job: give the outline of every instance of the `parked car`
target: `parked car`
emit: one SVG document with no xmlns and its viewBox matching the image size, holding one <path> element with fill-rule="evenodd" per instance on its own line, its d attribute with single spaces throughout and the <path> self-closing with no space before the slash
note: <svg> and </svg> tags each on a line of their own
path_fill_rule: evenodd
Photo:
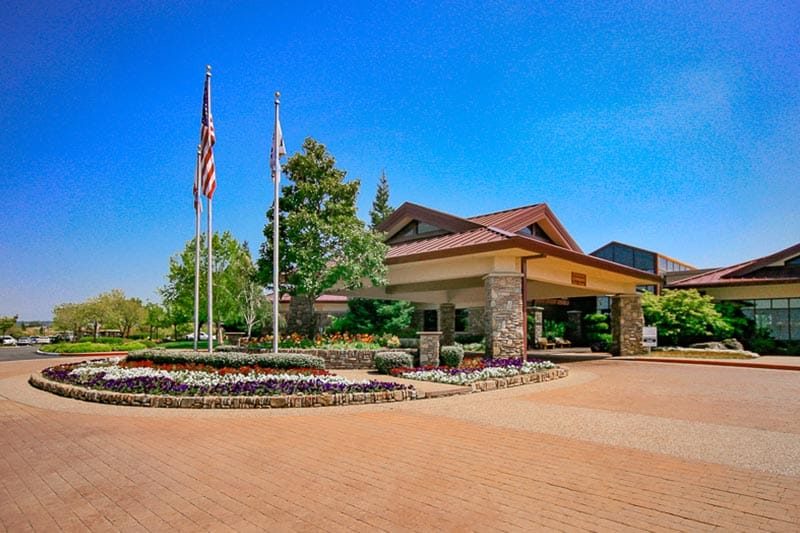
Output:
<svg viewBox="0 0 800 533">
<path fill-rule="evenodd" d="M 50 344 L 52 341 L 51 337 L 47 336 L 40 336 L 35 338 L 36 345 L 37 344 Z"/>
<path fill-rule="evenodd" d="M 207 341 L 208 339 L 208 334 L 205 332 L 201 331 L 199 335 L 198 339 L 202 341 Z M 194 333 L 190 333 L 185 336 L 185 340 L 194 340 Z M 213 335 L 213 340 L 216 341 L 216 335 Z"/>
<path fill-rule="evenodd" d="M 32 339 L 29 337 L 20 337 L 17 341 L 17 345 L 28 345 L 32 344 Z"/>
<path fill-rule="evenodd" d="M 7 335 L 3 335 L 5 336 L 0 337 L 2 340 L 2 345 L 6 345 L 11 346 L 17 345 L 17 341 L 14 337 Z"/>
</svg>

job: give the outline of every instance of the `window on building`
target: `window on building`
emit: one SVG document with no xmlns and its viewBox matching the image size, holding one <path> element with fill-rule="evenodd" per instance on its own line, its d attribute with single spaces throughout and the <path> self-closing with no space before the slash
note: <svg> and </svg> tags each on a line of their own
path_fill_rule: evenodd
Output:
<svg viewBox="0 0 800 533">
<path fill-rule="evenodd" d="M 438 314 L 437 310 L 433 309 L 423 310 L 423 331 L 438 331 Z"/>
<path fill-rule="evenodd" d="M 444 234 L 447 232 L 440 228 L 424 222 L 418 221 L 411 221 L 398 232 L 389 239 L 389 244 L 420 238 L 424 238 Z"/>
<path fill-rule="evenodd" d="M 611 304 L 610 297 L 606 296 L 597 297 L 597 313 L 610 313 Z"/>
<path fill-rule="evenodd" d="M 630 247 L 617 246 L 614 252 L 614 261 L 621 264 L 628 266 L 634 267 L 634 252 Z"/>
<path fill-rule="evenodd" d="M 757 327 L 765 328 L 769 330 L 773 338 L 780 340 L 800 340 L 800 298 L 789 299 L 783 298 L 781 299 L 763 299 L 743 301 L 742 313 L 747 317 L 755 321 Z"/>
<path fill-rule="evenodd" d="M 468 327 L 468 316 L 469 314 L 467 309 L 456 309 L 455 314 L 455 332 L 463 332 L 467 331 Z"/>
<path fill-rule="evenodd" d="M 634 250 L 634 265 L 633 263 L 634 268 L 648 272 L 655 273 L 655 255 L 649 252 L 638 250 Z"/>
<path fill-rule="evenodd" d="M 530 236 L 537 239 L 551 244 L 555 244 L 553 240 L 552 240 L 538 223 L 535 223 L 522 229 L 518 232 L 523 235 Z"/>
<path fill-rule="evenodd" d="M 800 266 L 800 256 L 798 256 L 793 258 L 786 261 L 785 260 L 785 265 L 788 266 Z"/>
</svg>

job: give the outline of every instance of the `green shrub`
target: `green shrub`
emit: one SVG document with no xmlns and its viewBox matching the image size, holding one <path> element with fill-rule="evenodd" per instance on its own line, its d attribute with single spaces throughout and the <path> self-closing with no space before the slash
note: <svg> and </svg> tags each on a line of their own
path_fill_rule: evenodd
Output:
<svg viewBox="0 0 800 533">
<path fill-rule="evenodd" d="M 304 354 L 294 354 L 280 353 L 276 355 L 270 354 L 251 354 L 239 352 L 215 352 L 211 354 L 205 352 L 181 351 L 145 350 L 130 353 L 126 359 L 133 361 L 147 360 L 160 364 L 171 364 L 192 363 L 203 364 L 219 368 L 227 367 L 236 368 L 244 366 L 259 366 L 267 368 L 285 369 L 296 368 L 308 368 L 325 369 L 325 363 L 323 358 L 316 356 Z"/>
<path fill-rule="evenodd" d="M 167 342 L 159 344 L 159 348 L 170 349 L 193 349 L 194 345 L 194 340 L 182 340 L 180 341 L 175 341 Z M 198 340 L 198 348 L 207 349 L 208 347 L 208 341 L 204 340 Z M 214 345 L 215 349 L 218 345 L 215 340 Z"/>
<path fill-rule="evenodd" d="M 456 368 L 460 366 L 463 361 L 464 355 L 464 350 L 461 346 L 455 345 L 453 346 L 443 346 L 440 351 L 440 364 L 444 366 Z"/>
<path fill-rule="evenodd" d="M 78 342 L 83 343 L 91 343 L 114 344 L 123 344 L 127 340 L 119 337 L 99 337 L 95 340 L 90 336 L 84 336 L 79 339 Z"/>
<path fill-rule="evenodd" d="M 484 342 L 473 342 L 475 343 L 462 344 L 461 346 L 465 352 L 477 352 L 484 353 L 486 349 Z"/>
<path fill-rule="evenodd" d="M 648 292 L 642 294 L 642 305 L 645 322 L 649 325 L 658 327 L 659 344 L 670 345 L 688 345 L 693 343 L 730 337 L 735 329 L 723 317 L 715 307 L 713 297 L 700 294 L 696 289 L 682 290 L 675 290 L 665 289 L 660 297 Z"/>
<path fill-rule="evenodd" d="M 413 367 L 413 360 L 411 355 L 404 352 L 378 352 L 374 358 L 374 364 L 379 373 L 388 375 L 391 369 L 401 367 Z"/>
<path fill-rule="evenodd" d="M 125 344 L 91 343 L 92 342 L 80 342 L 76 343 L 60 343 L 52 344 L 44 348 L 43 351 L 53 353 L 92 353 L 141 350 L 147 347 L 142 343 L 133 342 Z"/>
<path fill-rule="evenodd" d="M 485 335 L 481 334 L 477 334 L 460 332 L 461 333 L 455 333 L 454 337 L 456 342 L 460 344 L 468 344 L 483 343 L 484 341 Z"/>
</svg>

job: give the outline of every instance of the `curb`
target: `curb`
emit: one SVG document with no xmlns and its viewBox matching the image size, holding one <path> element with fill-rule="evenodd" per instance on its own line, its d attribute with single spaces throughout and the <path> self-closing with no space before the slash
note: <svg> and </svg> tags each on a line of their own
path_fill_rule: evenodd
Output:
<svg viewBox="0 0 800 533">
<path fill-rule="evenodd" d="M 105 352 L 97 352 L 75 353 L 67 353 L 45 352 L 41 350 L 37 350 L 36 352 L 38 355 L 51 356 L 68 357 L 77 356 L 90 356 L 105 357 L 120 356 L 124 356 L 128 354 L 128 352 L 119 351 Z"/>
<path fill-rule="evenodd" d="M 716 366 L 755 368 L 773 370 L 777 370 L 800 371 L 800 365 L 784 365 L 771 363 L 737 362 L 722 360 L 685 359 L 665 358 L 644 358 L 632 357 L 634 358 L 615 359 L 619 361 L 650 362 L 688 364 L 694 364 Z"/>
</svg>

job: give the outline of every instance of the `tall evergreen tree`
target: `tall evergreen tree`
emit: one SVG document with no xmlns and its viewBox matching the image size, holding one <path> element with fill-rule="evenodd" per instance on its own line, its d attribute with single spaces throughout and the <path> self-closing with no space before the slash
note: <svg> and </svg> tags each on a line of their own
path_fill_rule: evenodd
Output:
<svg viewBox="0 0 800 533">
<path fill-rule="evenodd" d="M 337 284 L 349 289 L 361 288 L 365 278 L 375 285 L 385 283 L 386 271 L 384 260 L 387 249 L 378 236 L 367 229 L 356 213 L 356 199 L 360 185 L 358 180 L 345 182 L 346 172 L 336 167 L 334 158 L 323 145 L 309 137 L 303 143 L 303 151 L 290 156 L 284 169 L 290 181 L 282 190 L 279 218 L 279 260 L 282 291 L 293 295 L 288 326 L 290 330 L 310 335 L 314 333 L 313 302 L 326 290 Z M 259 278 L 265 286 L 271 286 L 273 261 L 273 216 L 270 208 L 264 230 L 265 240 L 260 249 Z"/>
<path fill-rule="evenodd" d="M 389 203 L 389 186 L 385 171 L 382 172 L 376 192 L 376 195 L 372 205 L 372 209 L 370 210 L 371 228 L 374 229 L 384 220 L 393 213 L 394 209 Z"/>
</svg>

